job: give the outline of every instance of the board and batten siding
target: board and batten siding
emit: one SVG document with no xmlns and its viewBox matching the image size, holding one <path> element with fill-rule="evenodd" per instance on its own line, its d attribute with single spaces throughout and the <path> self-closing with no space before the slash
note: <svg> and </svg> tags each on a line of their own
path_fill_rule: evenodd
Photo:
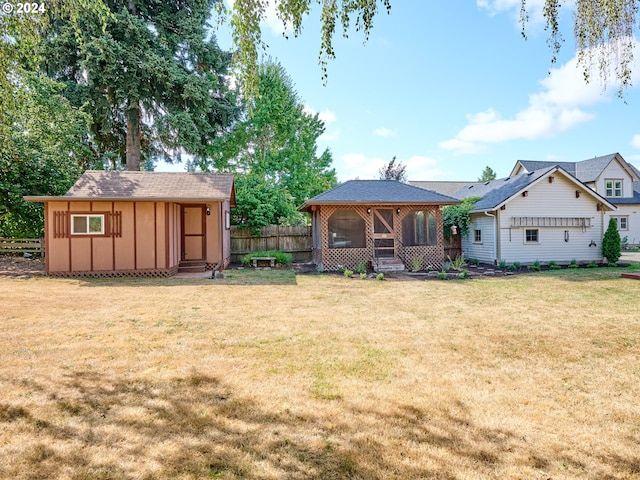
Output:
<svg viewBox="0 0 640 480">
<path fill-rule="evenodd" d="M 471 214 L 471 222 L 469 231 L 466 235 L 462 237 L 462 247 L 464 255 L 467 259 L 476 259 L 483 263 L 493 264 L 495 260 L 495 222 L 494 218 L 483 213 Z M 481 231 L 482 242 L 478 243 L 474 242 L 475 229 Z"/>
<path fill-rule="evenodd" d="M 562 175 L 556 173 L 551 184 L 546 177 L 529 188 L 526 196 L 516 195 L 506 205 L 505 210 L 498 210 L 500 237 L 500 244 L 498 250 L 499 259 L 508 263 L 519 262 L 523 264 L 531 264 L 537 260 L 544 263 L 552 261 L 559 263 L 568 263 L 574 259 L 580 262 L 602 261 L 601 244 L 603 233 L 603 212 L 597 211 L 597 199 Z M 587 218 L 589 226 L 558 226 L 512 227 L 512 217 Z M 538 229 L 538 243 L 527 243 L 525 237 L 526 229 Z M 580 192 L 578 197 L 576 191 Z"/>
</svg>

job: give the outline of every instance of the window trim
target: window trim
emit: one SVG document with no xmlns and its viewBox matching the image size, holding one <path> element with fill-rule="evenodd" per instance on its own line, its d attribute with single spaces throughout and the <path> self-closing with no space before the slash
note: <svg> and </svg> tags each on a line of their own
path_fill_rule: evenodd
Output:
<svg viewBox="0 0 640 480">
<path fill-rule="evenodd" d="M 524 229 L 524 243 L 527 244 L 539 244 L 540 242 L 540 229 L 538 228 L 531 228 L 527 229 Z M 535 232 L 535 240 L 532 239 L 528 239 L 528 233 L 530 232 Z"/>
<path fill-rule="evenodd" d="M 605 190 L 605 197 L 610 198 L 619 198 L 623 197 L 624 193 L 623 184 L 624 184 L 623 179 L 608 178 L 604 180 Z M 615 194 L 618 189 L 620 193 L 619 196 Z M 619 189 L 616 186 L 617 183 L 619 183 Z M 611 194 L 608 194 L 610 190 Z"/>
<path fill-rule="evenodd" d="M 476 244 L 481 244 L 483 243 L 482 238 L 482 230 L 480 229 L 474 229 L 474 231 L 473 235 L 474 235 L 473 239 L 473 243 Z"/>
<path fill-rule="evenodd" d="M 615 219 L 616 223 L 616 227 L 618 231 L 628 231 L 629 229 L 629 218 L 626 214 L 621 216 L 611 216 L 611 218 Z M 625 224 L 624 228 L 621 226 L 623 219 Z"/>
<path fill-rule="evenodd" d="M 104 212 L 79 212 L 75 213 L 71 212 L 69 216 L 70 227 L 69 230 L 71 236 L 81 236 L 85 237 L 90 236 L 103 236 L 107 235 L 106 216 L 108 215 Z M 87 220 L 87 232 L 79 232 L 75 231 L 74 219 L 78 217 L 85 217 Z M 100 232 L 90 231 L 89 232 L 90 218 L 100 218 L 101 222 L 100 227 L 101 227 Z"/>
</svg>

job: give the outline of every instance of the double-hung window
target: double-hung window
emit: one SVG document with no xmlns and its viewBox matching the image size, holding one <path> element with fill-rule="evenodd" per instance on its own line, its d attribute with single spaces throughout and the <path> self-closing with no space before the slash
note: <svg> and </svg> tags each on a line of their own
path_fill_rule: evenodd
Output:
<svg viewBox="0 0 640 480">
<path fill-rule="evenodd" d="M 537 229 L 526 229 L 525 232 L 525 243 L 539 243 L 539 230 Z"/>
<path fill-rule="evenodd" d="M 605 179 L 605 197 L 622 197 L 623 191 L 622 184 L 623 186 L 623 181 L 618 179 Z"/>
<path fill-rule="evenodd" d="M 482 243 L 482 230 L 478 229 L 475 229 L 474 232 L 474 243 Z"/>
</svg>

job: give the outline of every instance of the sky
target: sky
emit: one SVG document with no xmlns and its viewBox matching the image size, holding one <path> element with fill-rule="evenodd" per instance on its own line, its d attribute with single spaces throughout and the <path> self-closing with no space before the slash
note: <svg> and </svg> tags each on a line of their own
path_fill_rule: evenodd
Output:
<svg viewBox="0 0 640 480">
<path fill-rule="evenodd" d="M 318 113 L 327 128 L 318 141 L 319 152 L 330 149 L 339 181 L 378 178 L 378 169 L 394 157 L 405 165 L 409 181 L 441 180 L 476 181 L 487 165 L 501 177 L 507 177 L 517 160 L 577 161 L 617 152 L 634 165 L 640 166 L 640 92 L 637 85 L 627 90 L 622 100 L 615 95 L 619 88 L 613 81 L 604 86 L 598 79 L 585 85 L 582 68 L 577 66 L 572 30 L 572 11 L 566 6 L 562 17 L 564 43 L 554 65 L 539 7 L 543 0 L 528 0 L 530 20 L 526 27 L 527 39 L 523 39 L 519 22 L 520 0 L 459 0 L 452 2 L 393 0 L 390 15 L 381 10 L 374 20 L 374 26 L 366 43 L 360 32 L 350 31 L 348 39 L 338 35 L 334 41 L 336 58 L 328 62 L 328 82 L 324 84 L 318 58 L 320 47 L 319 5 L 305 21 L 301 36 L 283 35 L 285 28 L 272 12 L 263 26 L 263 39 L 269 48 L 263 53 L 283 65 L 308 111 Z M 223 25 L 215 33 L 221 47 L 231 49 L 230 36 Z M 640 61 L 633 70 L 633 84 L 640 85 Z M 183 170 L 180 166 L 160 165 L 156 170 Z"/>
</svg>

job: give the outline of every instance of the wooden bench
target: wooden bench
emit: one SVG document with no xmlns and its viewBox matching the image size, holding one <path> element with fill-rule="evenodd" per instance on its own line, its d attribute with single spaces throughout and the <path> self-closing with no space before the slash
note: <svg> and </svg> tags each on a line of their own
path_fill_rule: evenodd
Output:
<svg viewBox="0 0 640 480">
<path fill-rule="evenodd" d="M 276 257 L 253 257 L 252 259 L 252 263 L 253 267 L 257 267 L 258 262 L 269 262 L 271 268 L 275 266 Z"/>
</svg>

